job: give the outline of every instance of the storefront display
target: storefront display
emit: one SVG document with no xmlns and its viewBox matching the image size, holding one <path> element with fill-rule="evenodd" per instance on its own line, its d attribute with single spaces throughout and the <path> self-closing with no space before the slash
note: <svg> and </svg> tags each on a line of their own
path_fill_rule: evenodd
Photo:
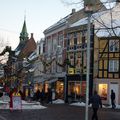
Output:
<svg viewBox="0 0 120 120">
<path fill-rule="evenodd" d="M 64 82 L 58 81 L 56 83 L 56 89 L 57 97 L 63 99 L 64 86 L 63 83 Z"/>
<path fill-rule="evenodd" d="M 102 100 L 107 100 L 107 94 L 108 84 L 99 84 L 98 88 L 98 92 L 101 97 Z"/>
</svg>

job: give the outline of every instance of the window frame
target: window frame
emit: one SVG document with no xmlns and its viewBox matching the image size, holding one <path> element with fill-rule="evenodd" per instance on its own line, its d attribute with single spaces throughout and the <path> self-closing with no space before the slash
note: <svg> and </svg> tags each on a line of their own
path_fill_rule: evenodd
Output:
<svg viewBox="0 0 120 120">
<path fill-rule="evenodd" d="M 109 72 L 118 72 L 119 70 L 119 60 L 109 60 Z"/>
</svg>

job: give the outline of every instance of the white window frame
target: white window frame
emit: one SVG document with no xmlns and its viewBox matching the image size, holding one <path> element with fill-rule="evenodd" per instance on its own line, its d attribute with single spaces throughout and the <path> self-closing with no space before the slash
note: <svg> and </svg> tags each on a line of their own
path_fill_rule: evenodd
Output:
<svg viewBox="0 0 120 120">
<path fill-rule="evenodd" d="M 109 72 L 118 72 L 119 70 L 119 61 L 117 60 L 109 60 Z"/>
</svg>

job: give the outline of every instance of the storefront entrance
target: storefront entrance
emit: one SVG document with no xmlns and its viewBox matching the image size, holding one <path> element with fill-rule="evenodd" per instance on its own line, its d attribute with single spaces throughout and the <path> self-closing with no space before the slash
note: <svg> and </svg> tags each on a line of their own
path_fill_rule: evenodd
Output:
<svg viewBox="0 0 120 120">
<path fill-rule="evenodd" d="M 119 91 L 118 93 L 119 85 L 116 83 L 110 83 L 109 92 L 111 95 L 111 91 L 112 89 L 115 93 L 116 98 L 115 99 L 115 104 L 118 104 L 118 99 Z M 109 104 L 111 104 L 110 94 L 109 97 Z"/>
<path fill-rule="evenodd" d="M 86 82 L 84 81 L 69 81 L 68 84 L 68 99 L 72 101 L 80 101 L 84 99 L 86 90 Z"/>
</svg>

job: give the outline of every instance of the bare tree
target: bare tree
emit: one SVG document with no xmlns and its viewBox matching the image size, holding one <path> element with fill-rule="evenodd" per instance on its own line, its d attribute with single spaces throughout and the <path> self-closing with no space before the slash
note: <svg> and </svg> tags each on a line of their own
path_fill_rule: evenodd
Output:
<svg viewBox="0 0 120 120">
<path fill-rule="evenodd" d="M 6 41 L 5 43 L 5 41 L 0 35 L 0 53 L 2 53 L 5 47 L 8 45 Z M 1 54 L 0 57 L 0 63 L 2 63 L 2 64 L 6 62 L 8 58 L 8 53 L 3 53 L 5 54 Z"/>
<path fill-rule="evenodd" d="M 101 5 L 101 6 L 98 10 L 94 9 L 93 13 L 91 17 L 91 20 L 95 26 L 95 34 L 96 34 L 101 37 L 104 36 L 115 37 L 119 40 L 120 40 L 120 19 L 119 21 L 120 13 L 120 0 L 99 0 L 101 1 L 97 0 L 98 1 L 94 0 L 70 0 L 72 1 L 68 0 L 61 0 L 62 3 L 68 5 L 78 5 L 78 4 L 80 5 L 80 9 L 83 8 L 86 3 L 92 4 L 93 7 L 96 8 L 97 5 Z M 106 10 L 105 11 L 101 11 L 104 4 L 105 8 L 106 6 Z M 120 41 L 115 41 L 112 47 L 117 44 L 118 44 L 118 42 Z M 99 57 L 99 61 L 102 58 L 103 54 L 100 56 Z M 108 44 L 107 42 L 106 46 L 103 51 L 103 53 L 106 48 Z"/>
</svg>

